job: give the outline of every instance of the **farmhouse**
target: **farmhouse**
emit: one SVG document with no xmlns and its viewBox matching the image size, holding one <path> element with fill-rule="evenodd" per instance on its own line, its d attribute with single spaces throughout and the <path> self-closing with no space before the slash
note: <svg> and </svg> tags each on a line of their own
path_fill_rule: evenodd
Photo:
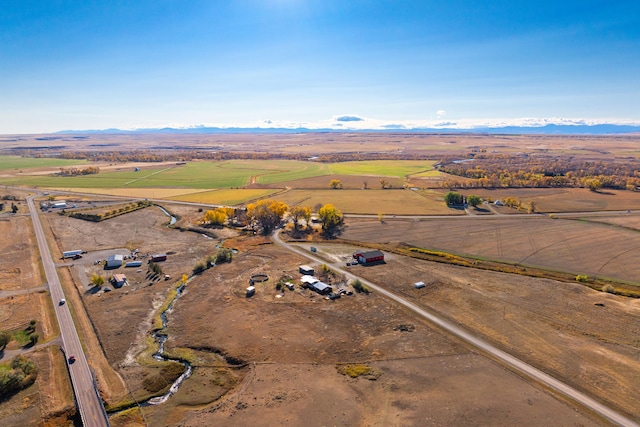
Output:
<svg viewBox="0 0 640 427">
<path fill-rule="evenodd" d="M 315 283 L 319 281 L 316 277 L 309 275 L 303 275 L 300 280 L 303 286 L 310 287 Z"/>
<path fill-rule="evenodd" d="M 122 266 L 124 257 L 120 254 L 116 254 L 108 257 L 106 263 L 105 267 L 108 268 L 118 268 L 118 267 Z"/>
<path fill-rule="evenodd" d="M 370 264 L 378 262 L 384 262 L 384 254 L 380 251 L 376 250 L 374 251 L 367 251 L 369 252 L 358 251 L 354 252 L 353 257 L 355 259 L 361 264 L 365 265 L 366 264 Z"/>
<path fill-rule="evenodd" d="M 114 274 L 112 280 L 113 285 L 118 288 L 123 286 L 127 283 L 127 279 L 125 275 L 123 274 Z"/>
<path fill-rule="evenodd" d="M 333 291 L 331 286 L 320 281 L 317 281 L 310 286 L 310 290 L 311 289 L 319 293 L 324 295 L 329 294 Z"/>
</svg>

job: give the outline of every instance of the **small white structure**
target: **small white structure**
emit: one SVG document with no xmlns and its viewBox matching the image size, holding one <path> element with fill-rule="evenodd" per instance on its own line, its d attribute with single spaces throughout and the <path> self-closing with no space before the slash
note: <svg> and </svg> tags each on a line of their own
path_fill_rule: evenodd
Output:
<svg viewBox="0 0 640 427">
<path fill-rule="evenodd" d="M 426 284 L 424 282 L 420 281 L 413 284 L 415 289 L 420 289 L 426 287 Z"/>
<path fill-rule="evenodd" d="M 499 206 L 503 206 L 503 202 L 502 204 L 501 200 L 496 200 L 494 203 L 494 205 Z"/>
<path fill-rule="evenodd" d="M 246 297 L 250 297 L 254 295 L 255 293 L 255 286 L 250 286 L 246 288 Z"/>
<path fill-rule="evenodd" d="M 116 254 L 108 257 L 106 263 L 106 267 L 109 268 L 117 268 L 123 265 L 124 256 L 120 254 Z"/>
</svg>

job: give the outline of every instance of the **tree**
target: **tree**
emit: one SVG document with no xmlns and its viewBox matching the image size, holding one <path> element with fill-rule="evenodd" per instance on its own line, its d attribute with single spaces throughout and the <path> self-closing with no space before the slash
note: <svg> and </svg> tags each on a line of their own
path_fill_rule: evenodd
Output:
<svg viewBox="0 0 640 427">
<path fill-rule="evenodd" d="M 12 212 L 13 214 L 14 212 L 14 214 L 18 212 L 18 207 L 13 202 L 11 206 Z"/>
<path fill-rule="evenodd" d="M 0 331 L 0 351 L 5 349 L 7 344 L 8 344 L 11 339 L 11 337 L 9 333 L 5 331 Z"/>
<path fill-rule="evenodd" d="M 213 210 L 207 210 L 204 215 L 203 220 L 204 223 L 215 225 L 222 225 L 226 222 L 228 217 L 227 208 L 217 208 Z"/>
<path fill-rule="evenodd" d="M 343 216 L 341 211 L 337 209 L 334 205 L 330 204 L 326 204 L 320 209 L 318 213 L 322 226 L 323 232 L 325 236 L 330 237 L 339 232 L 340 228 L 343 223 Z"/>
<path fill-rule="evenodd" d="M 384 222 L 384 213 L 380 212 L 378 212 L 377 216 L 379 221 L 382 223 Z"/>
<path fill-rule="evenodd" d="M 601 180 L 597 178 L 585 178 L 583 181 L 583 185 L 585 185 L 591 191 L 595 192 L 599 191 L 602 187 L 603 185 Z"/>
<path fill-rule="evenodd" d="M 462 205 L 463 203 L 463 198 L 462 194 L 453 191 L 449 191 L 445 196 L 444 199 L 448 207 L 449 206 L 458 205 Z"/>
<path fill-rule="evenodd" d="M 384 179 L 380 179 L 381 190 L 382 189 L 387 189 L 391 188 L 391 186 L 390 182 Z"/>
<path fill-rule="evenodd" d="M 39 338 L 39 335 L 36 333 L 34 333 L 29 336 L 30 341 L 30 345 L 33 346 L 36 344 Z"/>
<path fill-rule="evenodd" d="M 529 214 L 535 213 L 536 211 L 536 204 L 533 200 L 529 202 L 528 211 Z"/>
<path fill-rule="evenodd" d="M 284 215 L 288 210 L 288 206 L 282 202 L 275 200 L 266 199 L 247 205 L 247 216 L 258 224 L 262 229 L 264 235 L 268 234 L 281 222 Z"/>
<path fill-rule="evenodd" d="M 186 284 L 188 280 L 188 275 L 186 274 L 182 274 L 181 281 L 184 284 Z"/>
<path fill-rule="evenodd" d="M 482 200 L 479 196 L 475 195 L 471 195 L 467 197 L 467 200 L 468 204 L 475 208 L 476 207 L 482 203 Z"/>
<path fill-rule="evenodd" d="M 333 189 L 339 189 L 343 188 L 342 182 L 340 180 L 336 179 L 332 179 L 329 183 L 329 186 Z"/>
<path fill-rule="evenodd" d="M 90 280 L 92 284 L 96 287 L 99 287 L 103 285 L 105 281 L 103 276 L 100 275 L 96 273 L 95 273 L 91 276 Z"/>
<path fill-rule="evenodd" d="M 294 229 L 297 230 L 299 226 L 299 221 L 304 219 L 307 225 L 309 224 L 311 216 L 311 208 L 307 206 L 293 206 L 290 210 L 290 215 L 292 219 L 294 225 Z"/>
</svg>

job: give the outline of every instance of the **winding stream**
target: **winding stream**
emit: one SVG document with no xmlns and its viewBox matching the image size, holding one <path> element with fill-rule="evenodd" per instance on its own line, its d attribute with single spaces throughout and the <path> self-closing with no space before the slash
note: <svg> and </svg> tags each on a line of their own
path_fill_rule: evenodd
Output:
<svg viewBox="0 0 640 427">
<path fill-rule="evenodd" d="M 182 294 L 186 285 L 184 284 L 177 289 L 176 295 L 169 305 L 166 310 L 161 313 L 162 325 L 162 329 L 155 332 L 153 336 L 155 341 L 159 344 L 157 352 L 153 354 L 153 359 L 160 361 L 173 361 L 181 363 L 185 366 L 185 370 L 183 374 L 179 376 L 164 395 L 152 398 L 141 404 L 144 406 L 162 404 L 169 399 L 179 388 L 183 381 L 190 377 L 192 371 L 192 367 L 190 363 L 181 359 L 168 357 L 164 353 L 164 345 L 167 339 L 166 329 L 168 320 L 167 319 L 167 314 L 171 312 L 175 303 Z"/>
<path fill-rule="evenodd" d="M 168 337 L 166 332 L 168 320 L 166 315 L 171 312 L 175 303 L 181 296 L 187 284 L 183 284 L 177 289 L 177 293 L 166 309 L 160 315 L 162 322 L 162 328 L 153 334 L 154 339 L 158 344 L 158 350 L 152 356 L 155 360 L 162 361 L 171 361 L 178 362 L 184 365 L 185 369 L 184 373 L 179 376 L 164 395 L 151 398 L 146 401 L 141 403 L 142 406 L 157 405 L 166 402 L 173 394 L 177 392 L 182 382 L 191 376 L 193 370 L 191 364 L 184 360 L 176 358 L 172 358 L 164 354 L 164 345 Z M 162 207 L 158 206 L 165 214 L 171 218 L 169 226 L 173 225 L 177 221 L 176 217 L 172 216 L 169 212 Z"/>
</svg>

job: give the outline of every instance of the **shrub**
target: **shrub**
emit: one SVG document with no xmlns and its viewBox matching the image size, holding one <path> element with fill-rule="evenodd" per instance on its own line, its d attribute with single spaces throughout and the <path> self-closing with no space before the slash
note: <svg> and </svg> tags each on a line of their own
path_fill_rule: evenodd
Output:
<svg viewBox="0 0 640 427">
<path fill-rule="evenodd" d="M 203 262 L 198 262 L 193 268 L 193 274 L 196 275 L 201 273 L 207 269 L 207 265 Z"/>
<path fill-rule="evenodd" d="M 232 261 L 233 256 L 233 252 L 231 249 L 227 248 L 220 248 L 216 254 L 215 259 L 215 263 L 217 264 L 224 263 L 228 263 Z"/>
<path fill-rule="evenodd" d="M 613 294 L 617 293 L 615 291 L 615 289 L 611 284 L 607 284 L 602 287 L 602 291 L 608 293 Z"/>
<path fill-rule="evenodd" d="M 576 281 L 583 283 L 587 282 L 588 280 L 588 276 L 586 275 L 577 275 L 576 277 Z"/>
<path fill-rule="evenodd" d="M 353 283 L 352 285 L 357 292 L 362 293 L 369 294 L 371 290 L 358 279 L 356 279 Z"/>
</svg>

